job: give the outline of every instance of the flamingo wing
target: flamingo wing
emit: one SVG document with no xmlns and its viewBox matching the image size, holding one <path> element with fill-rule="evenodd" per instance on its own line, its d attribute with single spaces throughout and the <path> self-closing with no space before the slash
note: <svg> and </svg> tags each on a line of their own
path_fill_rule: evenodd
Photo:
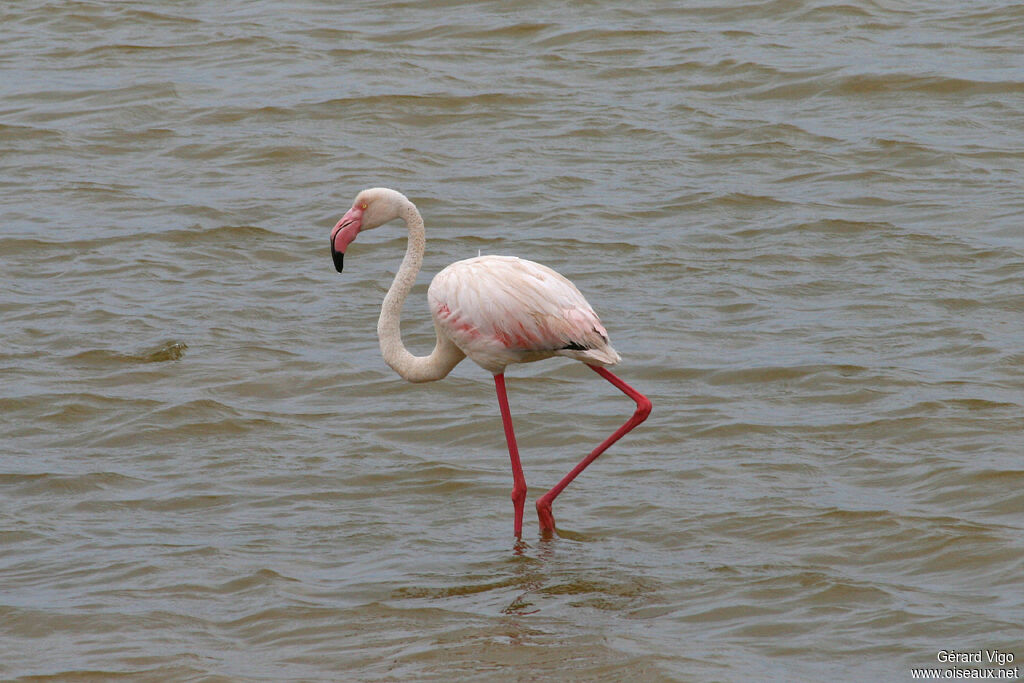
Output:
<svg viewBox="0 0 1024 683">
<path fill-rule="evenodd" d="M 620 357 L 609 344 L 607 332 L 596 314 L 572 282 L 546 266 L 520 258 L 488 255 L 453 263 L 435 276 L 428 291 L 428 300 L 437 326 L 470 358 L 491 372 L 501 372 L 508 363 L 538 360 L 556 355 L 568 356 L 591 364 L 610 365 L 617 363 Z"/>
</svg>

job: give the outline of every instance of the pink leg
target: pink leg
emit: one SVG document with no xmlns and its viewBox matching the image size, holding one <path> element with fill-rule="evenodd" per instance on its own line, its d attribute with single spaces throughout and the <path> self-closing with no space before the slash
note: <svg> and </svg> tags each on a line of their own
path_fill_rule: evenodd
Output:
<svg viewBox="0 0 1024 683">
<path fill-rule="evenodd" d="M 599 374 L 635 401 L 637 405 L 637 409 L 629 420 L 596 448 L 575 467 L 555 486 L 537 500 L 536 505 L 542 533 L 549 534 L 553 532 L 555 527 L 550 505 L 554 500 L 570 482 L 609 447 L 623 436 L 645 420 L 652 409 L 651 401 L 631 387 L 607 369 L 601 366 L 589 365 L 590 368 Z"/>
<path fill-rule="evenodd" d="M 511 496 L 514 504 L 514 533 L 517 538 L 522 536 L 522 525 L 527 487 L 521 464 L 516 442 L 506 393 L 503 372 L 494 376 L 499 405 L 510 456 L 513 473 L 514 485 Z"/>
</svg>

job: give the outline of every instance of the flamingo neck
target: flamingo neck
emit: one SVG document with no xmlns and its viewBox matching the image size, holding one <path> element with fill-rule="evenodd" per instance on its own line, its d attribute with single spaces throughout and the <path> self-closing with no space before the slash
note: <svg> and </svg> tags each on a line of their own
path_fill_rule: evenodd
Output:
<svg viewBox="0 0 1024 683">
<path fill-rule="evenodd" d="M 431 355 L 421 357 L 412 355 L 406 348 L 401 339 L 401 312 L 405 301 L 414 284 L 422 263 L 425 246 L 425 230 L 423 220 L 415 205 L 403 197 L 398 213 L 408 228 L 408 243 L 404 258 L 383 303 L 378 324 L 378 334 L 382 354 L 386 363 L 406 380 L 413 382 L 435 381 L 445 377 L 465 355 L 435 326 L 437 341 Z"/>
</svg>

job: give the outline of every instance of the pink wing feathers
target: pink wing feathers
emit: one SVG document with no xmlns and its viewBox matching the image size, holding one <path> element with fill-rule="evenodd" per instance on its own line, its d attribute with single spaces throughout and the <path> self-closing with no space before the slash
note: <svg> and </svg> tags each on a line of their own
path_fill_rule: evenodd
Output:
<svg viewBox="0 0 1024 683">
<path fill-rule="evenodd" d="M 578 290 L 570 281 L 546 266 L 514 257 L 484 256 L 453 263 L 435 276 L 428 291 L 428 299 L 437 327 L 473 360 L 490 372 L 501 372 L 508 363 L 538 360 L 556 355 L 563 355 L 596 365 L 614 365 L 621 358 L 609 344 L 607 333 L 596 314 Z"/>
</svg>

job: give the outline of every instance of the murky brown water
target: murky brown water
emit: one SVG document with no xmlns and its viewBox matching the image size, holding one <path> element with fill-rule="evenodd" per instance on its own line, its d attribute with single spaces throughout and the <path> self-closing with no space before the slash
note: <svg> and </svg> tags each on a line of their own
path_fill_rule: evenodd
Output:
<svg viewBox="0 0 1024 683">
<path fill-rule="evenodd" d="M 1001 649 L 1024 661 L 1024 220 L 1024 8 L 1014 3 L 708 2 L 685 5 L 572 3 L 197 3 L 9 2 L 0 9 L 0 373 L 0 679 L 145 680 L 909 680 L 911 666 L 939 666 L 938 650 Z M 378 307 L 405 245 L 398 225 L 361 237 L 338 276 L 328 254 L 328 231 L 361 187 L 391 185 L 417 201 L 429 226 L 425 269 L 406 309 L 406 343 L 423 354 L 432 344 L 424 286 L 443 265 L 484 251 L 537 259 L 572 278 L 599 312 L 624 360 L 619 373 L 654 400 L 653 416 L 584 474 L 555 504 L 562 537 L 539 540 L 530 506 L 524 547 L 513 545 L 508 460 L 490 376 L 467 361 L 442 383 L 406 385 L 382 363 L 374 334 Z M 631 402 L 578 364 L 557 360 L 510 370 L 508 384 L 532 499 L 629 415 Z"/>
</svg>

